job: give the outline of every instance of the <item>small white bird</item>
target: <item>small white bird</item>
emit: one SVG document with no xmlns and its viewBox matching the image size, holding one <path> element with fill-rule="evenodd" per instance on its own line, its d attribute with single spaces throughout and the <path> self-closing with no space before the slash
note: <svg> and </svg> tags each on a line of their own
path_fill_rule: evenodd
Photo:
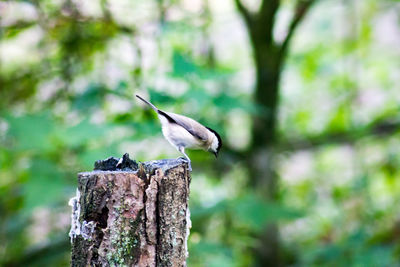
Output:
<svg viewBox="0 0 400 267">
<path fill-rule="evenodd" d="M 160 110 L 152 104 L 138 95 L 135 96 L 147 104 L 157 113 L 162 126 L 162 131 L 164 136 L 176 149 L 182 153 L 188 161 L 190 171 L 192 171 L 190 158 L 185 154 L 185 148 L 198 149 L 202 149 L 211 152 L 217 157 L 222 144 L 221 138 L 217 132 L 188 117 L 181 115 Z"/>
</svg>

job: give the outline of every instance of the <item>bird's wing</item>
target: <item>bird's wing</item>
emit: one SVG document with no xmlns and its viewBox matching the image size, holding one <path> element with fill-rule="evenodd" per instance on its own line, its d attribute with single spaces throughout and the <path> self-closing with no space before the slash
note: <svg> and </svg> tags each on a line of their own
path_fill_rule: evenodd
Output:
<svg viewBox="0 0 400 267">
<path fill-rule="evenodd" d="M 202 141 L 207 141 L 208 138 L 207 133 L 207 128 L 198 122 L 188 117 L 173 113 L 167 112 L 162 112 L 167 114 L 175 123 L 181 126 L 185 129 L 191 134 L 198 139 Z"/>
</svg>

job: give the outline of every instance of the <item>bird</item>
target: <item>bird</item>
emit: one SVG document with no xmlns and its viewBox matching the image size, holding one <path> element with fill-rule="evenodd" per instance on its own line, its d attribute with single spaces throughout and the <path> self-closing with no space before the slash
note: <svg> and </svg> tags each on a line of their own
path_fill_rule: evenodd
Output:
<svg viewBox="0 0 400 267">
<path fill-rule="evenodd" d="M 188 162 L 189 171 L 192 171 L 191 161 L 185 152 L 185 148 L 192 149 L 201 149 L 213 153 L 217 159 L 217 157 L 222 145 L 222 141 L 220 135 L 214 130 L 201 124 L 193 119 L 185 116 L 160 110 L 154 105 L 137 94 L 136 97 L 151 107 L 157 114 L 162 126 L 162 132 L 167 141 L 172 145 L 180 152 L 182 153 Z"/>
</svg>

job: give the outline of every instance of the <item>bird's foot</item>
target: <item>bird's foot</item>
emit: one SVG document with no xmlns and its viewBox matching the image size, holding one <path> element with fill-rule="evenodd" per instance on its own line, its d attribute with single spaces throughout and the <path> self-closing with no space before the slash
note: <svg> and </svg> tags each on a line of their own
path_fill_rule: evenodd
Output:
<svg viewBox="0 0 400 267">
<path fill-rule="evenodd" d="M 182 156 L 177 159 L 185 162 L 188 163 L 188 170 L 190 171 L 192 171 L 191 162 L 191 161 L 185 157 Z"/>
</svg>

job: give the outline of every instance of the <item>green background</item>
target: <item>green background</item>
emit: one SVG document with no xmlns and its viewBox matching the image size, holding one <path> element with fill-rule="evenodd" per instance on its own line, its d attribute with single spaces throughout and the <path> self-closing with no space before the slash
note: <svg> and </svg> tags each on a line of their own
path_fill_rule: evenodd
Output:
<svg viewBox="0 0 400 267">
<path fill-rule="evenodd" d="M 189 151 L 193 168 L 190 201 L 193 225 L 189 241 L 189 266 L 264 266 L 261 255 L 273 251 L 272 266 L 399 266 L 400 254 L 400 87 L 400 2 L 385 0 L 316 1 L 296 29 L 283 62 L 277 106 L 275 137 L 264 147 L 273 160 L 257 150 L 262 146 L 253 140 L 254 116 L 268 116 L 270 109 L 259 104 L 254 88 L 256 84 L 252 42 L 245 23 L 233 0 L 160 1 L 90 0 L 0 1 L 0 266 L 68 266 L 70 255 L 69 237 L 70 211 L 67 200 L 75 194 L 78 172 L 92 170 L 94 161 L 112 156 L 119 157 L 126 152 L 138 162 L 182 156 L 163 139 L 157 116 L 133 97 L 138 93 L 164 110 L 187 115 L 220 132 L 224 143 L 218 159 L 206 152 Z M 294 11 L 296 0 L 283 0 L 274 18 L 273 37 L 277 44 L 284 39 Z M 262 175 L 254 182 L 254 164 L 248 162 L 257 152 L 260 165 L 268 166 L 275 179 L 275 186 L 259 186 L 267 178 Z M 252 13 L 258 10 L 259 1 L 242 1 Z M 266 242 L 275 238 L 277 243 Z"/>
</svg>

